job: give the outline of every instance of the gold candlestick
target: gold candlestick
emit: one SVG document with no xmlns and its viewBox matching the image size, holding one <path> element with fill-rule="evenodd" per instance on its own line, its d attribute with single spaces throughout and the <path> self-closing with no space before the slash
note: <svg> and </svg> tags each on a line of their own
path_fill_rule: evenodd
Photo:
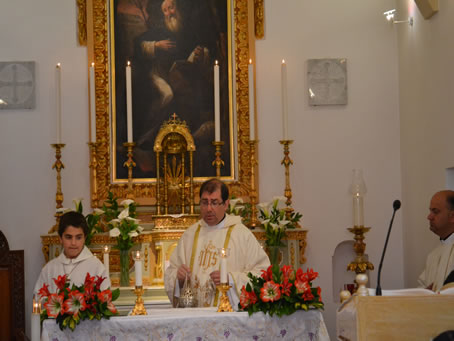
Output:
<svg viewBox="0 0 454 341">
<path fill-rule="evenodd" d="M 89 145 L 90 153 L 90 160 L 89 167 L 91 171 L 91 183 L 92 189 L 91 200 L 91 204 L 92 208 L 96 208 L 99 207 L 99 199 L 97 191 L 97 168 L 98 164 L 97 157 L 97 151 L 98 143 L 96 142 L 89 142 L 88 145 Z"/>
<path fill-rule="evenodd" d="M 291 218 L 290 217 L 293 212 L 293 208 L 291 206 L 292 202 L 291 197 L 292 199 L 292 191 L 290 185 L 290 175 L 289 168 L 290 170 L 290 165 L 293 165 L 293 161 L 290 159 L 289 154 L 290 153 L 289 149 L 289 145 L 293 143 L 293 140 L 280 140 L 282 141 L 278 141 L 284 146 L 284 158 L 281 162 L 285 167 L 285 185 L 284 196 L 287 198 L 286 203 L 287 206 L 285 210 L 287 218 Z"/>
<path fill-rule="evenodd" d="M 251 191 L 250 195 L 251 205 L 251 220 L 249 226 L 250 228 L 254 228 L 261 225 L 257 218 L 257 210 L 256 206 L 257 200 L 257 192 L 255 184 L 256 180 L 255 175 L 256 166 L 259 164 L 255 156 L 256 152 L 256 145 L 258 142 L 258 140 L 249 140 L 250 150 L 251 173 L 251 177 L 250 181 L 251 185 Z"/>
<path fill-rule="evenodd" d="M 222 283 L 216 286 L 216 287 L 219 291 L 221 293 L 219 306 L 217 312 L 233 312 L 233 310 L 229 299 L 227 293 L 231 286 L 227 284 L 222 284 Z"/>
<path fill-rule="evenodd" d="M 49 234 L 57 231 L 59 222 L 62 212 L 59 212 L 59 209 L 63 208 L 62 203 L 64 198 L 61 187 L 61 170 L 64 169 L 64 165 L 61 160 L 61 149 L 66 145 L 60 143 L 56 144 L 51 144 L 52 147 L 55 148 L 55 156 L 56 160 L 51 169 L 56 169 L 57 174 L 56 178 L 57 180 L 56 203 L 56 214 L 55 212 L 56 223 L 48 232 Z"/>
<path fill-rule="evenodd" d="M 355 226 L 352 228 L 348 228 L 348 231 L 354 234 L 354 238 L 355 242 L 354 247 L 355 252 L 357 255 L 354 261 L 348 264 L 347 270 L 354 271 L 358 274 L 364 273 L 368 270 L 373 270 L 374 268 L 373 264 L 366 260 L 364 256 L 366 245 L 364 242 L 365 237 L 365 233 L 369 231 L 370 227 L 359 226 Z"/>
<path fill-rule="evenodd" d="M 144 290 L 142 286 L 136 286 L 134 292 L 137 296 L 137 298 L 135 302 L 135 305 L 132 312 L 131 311 L 131 315 L 148 315 L 144 306 L 144 302 L 142 297 L 144 293 Z"/>
<path fill-rule="evenodd" d="M 224 162 L 221 158 L 221 149 L 224 144 L 224 142 L 222 141 L 215 141 L 211 143 L 215 146 L 215 159 L 212 163 L 213 166 L 216 166 L 216 177 L 219 178 L 220 178 L 220 170 L 221 166 L 224 166 Z"/>
<path fill-rule="evenodd" d="M 133 167 L 137 166 L 136 165 L 136 164 L 133 160 L 133 148 L 135 147 L 136 143 L 132 142 L 127 142 L 122 144 L 127 148 L 127 155 L 128 159 L 123 165 L 124 167 L 128 167 L 128 186 L 126 198 L 129 199 L 134 199 L 132 176 Z"/>
</svg>

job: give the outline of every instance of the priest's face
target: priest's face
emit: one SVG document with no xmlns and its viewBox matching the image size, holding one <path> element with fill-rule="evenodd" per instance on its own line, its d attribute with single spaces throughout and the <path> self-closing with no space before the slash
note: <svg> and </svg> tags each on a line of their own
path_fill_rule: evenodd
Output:
<svg viewBox="0 0 454 341">
<path fill-rule="evenodd" d="M 85 241 L 85 237 L 84 232 L 82 228 L 76 227 L 70 225 L 65 230 L 60 238 L 60 240 L 63 246 L 65 256 L 68 258 L 76 258 L 81 252 L 84 246 Z"/>
<path fill-rule="evenodd" d="M 446 200 L 446 193 L 442 192 L 437 192 L 432 198 L 430 205 L 430 212 L 427 218 L 430 223 L 430 230 L 436 234 L 443 239 L 449 236 L 454 230 L 454 211 L 450 209 L 448 204 Z"/>
<path fill-rule="evenodd" d="M 226 211 L 228 207 L 228 200 L 224 201 L 222 200 L 220 187 L 213 192 L 214 193 L 203 192 L 201 198 L 200 202 L 201 214 L 202 218 L 209 226 L 213 226 L 218 224 L 224 217 Z"/>
</svg>

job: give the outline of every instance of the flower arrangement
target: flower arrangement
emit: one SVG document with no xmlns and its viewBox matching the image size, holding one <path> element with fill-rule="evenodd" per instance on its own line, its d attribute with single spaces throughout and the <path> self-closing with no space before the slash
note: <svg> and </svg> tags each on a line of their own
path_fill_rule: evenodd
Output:
<svg viewBox="0 0 454 341">
<path fill-rule="evenodd" d="M 298 310 L 323 309 L 324 305 L 321 298 L 321 287 L 312 287 L 312 281 L 318 277 L 318 273 L 309 268 L 305 273 L 300 267 L 296 271 L 290 266 L 286 265 L 281 268 L 277 267 L 269 266 L 267 270 L 262 270 L 261 276 L 256 276 L 251 273 L 248 274 L 250 281 L 247 285 L 242 287 L 240 297 L 239 310 L 248 311 L 249 315 L 260 311 L 267 313 L 271 316 L 275 314 L 280 317 L 284 315 L 289 315 Z"/>
<path fill-rule="evenodd" d="M 136 237 L 144 230 L 139 224 L 139 220 L 135 218 L 137 217 L 136 209 L 137 205 L 133 200 L 129 199 L 124 200 L 119 204 L 111 192 L 108 193 L 108 198 L 103 205 L 104 219 L 106 220 L 110 236 L 117 238 L 117 244 L 116 248 L 120 250 L 129 250 L 134 244 L 132 238 Z"/>
<path fill-rule="evenodd" d="M 87 273 L 84 284 L 80 286 L 73 285 L 70 289 L 69 279 L 64 275 L 53 279 L 58 289 L 56 293 L 50 293 L 46 284 L 40 289 L 38 294 L 40 298 L 44 300 L 43 309 L 40 316 L 41 321 L 48 318 L 54 318 L 62 331 L 68 327 L 73 331 L 80 322 L 86 319 L 91 320 L 104 318 L 109 319 L 110 317 L 118 314 L 117 310 L 113 303 L 118 298 L 120 293 L 119 289 L 112 291 L 109 289 L 101 291 L 100 287 L 105 278 L 96 276 L 96 278 Z"/>
<path fill-rule="evenodd" d="M 261 223 L 261 226 L 265 229 L 266 241 L 266 246 L 284 246 L 280 240 L 285 236 L 285 232 L 287 228 L 295 228 L 298 226 L 298 222 L 302 216 L 300 213 L 296 212 L 287 213 L 285 204 L 286 198 L 281 196 L 278 196 L 273 198 L 272 202 L 262 203 L 258 204 L 259 214 L 258 218 Z"/>
</svg>

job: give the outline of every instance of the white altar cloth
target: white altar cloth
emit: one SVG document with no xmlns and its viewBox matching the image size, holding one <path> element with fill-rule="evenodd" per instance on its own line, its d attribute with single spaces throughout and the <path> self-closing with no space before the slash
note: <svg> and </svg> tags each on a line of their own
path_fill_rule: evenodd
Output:
<svg viewBox="0 0 454 341">
<path fill-rule="evenodd" d="M 44 320 L 41 341 L 50 341 L 82 340 L 87 341 L 136 341 L 163 340 L 167 341 L 186 340 L 202 341 L 203 340 L 300 340 L 321 341 L 330 340 L 321 312 L 316 310 L 306 311 L 299 311 L 289 316 L 277 317 L 271 317 L 262 313 L 256 313 L 249 317 L 247 312 L 216 313 L 216 308 L 187 308 L 185 309 L 159 309 L 147 311 L 148 315 L 144 316 L 126 316 L 114 317 L 109 320 L 103 319 L 99 321 L 83 321 L 76 328 L 74 332 L 68 329 L 61 331 L 53 319 Z"/>
</svg>

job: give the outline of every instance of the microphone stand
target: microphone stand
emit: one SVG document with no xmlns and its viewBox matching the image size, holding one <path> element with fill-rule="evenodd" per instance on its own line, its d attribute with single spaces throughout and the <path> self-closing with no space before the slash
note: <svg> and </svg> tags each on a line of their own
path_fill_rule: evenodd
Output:
<svg viewBox="0 0 454 341">
<path fill-rule="evenodd" d="M 385 243 L 385 244 L 381 258 L 378 271 L 377 280 L 376 296 L 382 296 L 382 292 L 380 284 L 380 280 L 382 267 L 383 266 L 384 256 L 386 252 L 388 242 L 392 226 L 396 211 L 400 208 L 401 204 L 402 203 L 398 200 L 393 201 L 393 212 L 389 227 L 386 238 Z"/>
</svg>

